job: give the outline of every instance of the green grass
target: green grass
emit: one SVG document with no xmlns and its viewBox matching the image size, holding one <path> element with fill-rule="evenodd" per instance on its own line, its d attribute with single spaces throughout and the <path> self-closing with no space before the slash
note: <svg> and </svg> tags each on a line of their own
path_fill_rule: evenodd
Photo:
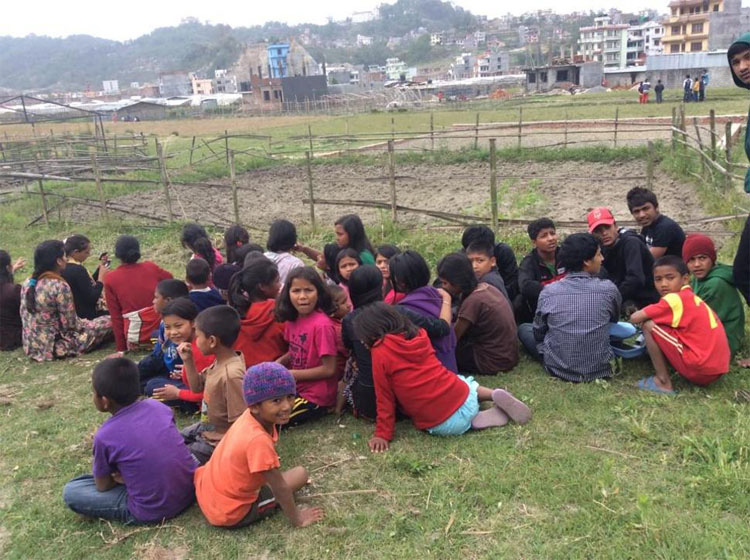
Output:
<svg viewBox="0 0 750 560">
<path fill-rule="evenodd" d="M 328 494 L 305 502 L 326 507 L 326 520 L 303 530 L 293 530 L 281 514 L 250 528 L 228 533 L 208 526 L 196 507 L 162 527 L 132 528 L 81 519 L 62 506 L 61 489 L 70 478 L 91 471 L 91 436 L 106 417 L 95 410 L 90 399 L 90 371 L 113 347 L 78 358 L 43 364 L 31 363 L 20 351 L 0 354 L 0 446 L 0 554 L 7 558 L 222 558 L 245 557 L 292 558 L 330 557 L 373 558 L 744 558 L 750 556 L 750 491 L 750 413 L 733 399 L 736 390 L 750 387 L 750 373 L 736 368 L 707 390 L 676 382 L 681 393 L 673 399 L 636 390 L 635 381 L 651 371 L 648 360 L 626 362 L 623 373 L 611 380 L 578 386 L 555 381 L 525 357 L 511 373 L 479 379 L 485 386 L 505 386 L 531 405 L 535 415 L 530 424 L 441 439 L 417 431 L 400 421 L 391 451 L 373 457 L 365 446 L 373 425 L 346 416 L 340 428 L 333 418 L 283 432 L 278 448 L 285 469 L 301 463 L 312 471 L 312 485 L 301 494 Z M 144 258 L 155 260 L 181 277 L 187 255 L 179 246 L 179 224 L 158 229 L 114 219 L 85 228 L 97 251 L 110 250 L 118 233 L 135 233 L 141 240 Z M 30 199 L 0 207 L 3 247 L 30 260 L 34 245 L 47 238 L 62 238 L 81 226 L 54 221 L 50 227 L 23 227 L 38 210 L 38 200 Z M 402 230 L 384 218 L 367 226 L 374 243 L 389 241 L 419 250 L 431 264 L 458 245 L 457 232 Z M 662 146 L 656 147 L 663 168 L 685 179 L 685 188 L 696 188 L 708 211 L 726 213 L 745 202 L 740 194 L 719 189 L 710 179 L 697 184 L 687 172 L 699 170 L 690 159 L 672 155 Z M 501 157 L 520 161 L 614 161 L 646 157 L 644 149 L 503 150 Z M 402 156 L 443 163 L 486 159 L 486 151 L 468 151 Z M 509 201 L 512 212 L 525 213 L 542 202 L 533 184 Z M 500 232 L 520 256 L 528 250 L 528 238 L 516 229 Z M 301 227 L 303 241 L 317 247 L 334 237 L 328 229 L 314 235 Z M 334 159 L 340 164 L 369 163 L 367 157 Z M 725 244 L 722 260 L 731 260 L 735 244 Z M 509 196 L 510 184 L 500 183 L 500 191 Z M 191 420 L 178 416 L 180 426 Z M 367 493 L 330 494 L 359 490 Z"/>
</svg>

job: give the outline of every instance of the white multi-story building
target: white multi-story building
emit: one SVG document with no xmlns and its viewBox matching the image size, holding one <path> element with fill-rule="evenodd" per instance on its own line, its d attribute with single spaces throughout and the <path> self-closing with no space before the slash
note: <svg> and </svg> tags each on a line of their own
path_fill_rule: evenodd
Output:
<svg viewBox="0 0 750 560">
<path fill-rule="evenodd" d="M 470 53 L 463 53 L 455 59 L 454 63 L 452 63 L 449 72 L 450 77 L 455 80 L 465 79 L 474 77 L 474 70 L 477 59 L 475 56 Z"/>
<path fill-rule="evenodd" d="M 218 93 L 237 93 L 238 91 L 236 75 L 231 74 L 230 75 L 226 69 L 217 69 L 215 72 L 214 84 L 215 82 L 215 91 Z"/>
<path fill-rule="evenodd" d="M 665 30 L 664 26 L 657 22 L 653 21 L 649 21 L 637 26 L 631 26 L 629 30 L 629 41 L 631 37 L 643 38 L 643 52 L 647 55 L 652 55 L 663 54 L 663 47 L 661 40 L 665 34 Z"/>
<path fill-rule="evenodd" d="M 106 80 L 102 82 L 103 88 L 104 93 L 108 95 L 115 94 L 119 93 L 119 80 Z"/>
<path fill-rule="evenodd" d="M 509 59 L 508 54 L 488 51 L 475 56 L 474 69 L 471 77 L 488 77 L 501 75 L 508 72 L 509 64 Z"/>
<path fill-rule="evenodd" d="M 613 24 L 609 16 L 595 17 L 594 26 L 580 27 L 579 50 L 585 60 L 602 62 L 605 68 L 623 68 L 627 66 L 628 24 Z"/>
<path fill-rule="evenodd" d="M 430 44 L 433 46 L 442 44 L 444 35 L 441 31 L 437 33 L 431 33 L 430 40 Z"/>
<path fill-rule="evenodd" d="M 386 68 L 385 72 L 388 80 L 400 80 L 401 75 L 406 75 L 407 71 L 406 63 L 403 61 L 401 61 L 398 57 L 386 59 Z"/>
<path fill-rule="evenodd" d="M 358 47 L 371 45 L 373 41 L 373 37 L 371 36 L 366 36 L 358 34 L 356 38 L 356 43 Z"/>
</svg>

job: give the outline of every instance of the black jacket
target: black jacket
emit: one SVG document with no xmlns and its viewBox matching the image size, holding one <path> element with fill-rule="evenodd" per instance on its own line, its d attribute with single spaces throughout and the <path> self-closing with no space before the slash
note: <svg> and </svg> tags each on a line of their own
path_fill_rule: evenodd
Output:
<svg viewBox="0 0 750 560">
<path fill-rule="evenodd" d="M 654 260 L 642 237 L 635 232 L 624 228 L 620 228 L 618 239 L 612 247 L 602 247 L 602 252 L 604 257 L 603 266 L 606 270 L 609 278 L 618 288 L 622 297 L 623 307 L 627 301 L 632 301 L 640 308 L 658 301 L 660 297 L 654 286 L 653 273 Z"/>
<path fill-rule="evenodd" d="M 532 316 L 535 314 L 538 300 L 540 294 L 545 285 L 563 278 L 566 273 L 559 260 L 560 251 L 558 246 L 556 250 L 556 273 L 554 276 L 549 269 L 539 256 L 538 251 L 534 249 L 524 257 L 519 267 L 519 289 L 525 305 L 527 306 Z"/>
<path fill-rule="evenodd" d="M 750 306 L 750 216 L 748 216 L 741 237 L 735 258 L 733 264 L 733 278 L 736 286 Z"/>
<path fill-rule="evenodd" d="M 501 276 L 504 282 L 508 298 L 512 302 L 519 293 L 518 270 L 518 264 L 514 253 L 512 249 L 508 244 L 500 242 L 495 245 L 494 253 L 496 260 L 496 265 Z"/>
<path fill-rule="evenodd" d="M 85 268 L 81 265 L 68 262 L 62 272 L 62 276 L 69 285 L 73 295 L 76 312 L 79 318 L 92 319 L 107 313 L 102 311 L 97 311 L 97 303 L 101 295 L 103 283 L 93 280 Z"/>
</svg>

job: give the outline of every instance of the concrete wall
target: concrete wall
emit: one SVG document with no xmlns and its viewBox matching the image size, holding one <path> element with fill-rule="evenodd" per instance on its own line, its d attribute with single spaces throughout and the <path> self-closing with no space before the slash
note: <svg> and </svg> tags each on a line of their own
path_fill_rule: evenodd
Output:
<svg viewBox="0 0 750 560">
<path fill-rule="evenodd" d="M 727 49 L 731 44 L 740 35 L 744 32 L 750 30 L 750 8 L 742 8 L 741 10 L 734 8 L 736 11 L 726 9 L 722 12 L 711 13 L 710 18 L 709 31 L 708 50 Z M 725 0 L 726 3 L 732 0 Z"/>
<path fill-rule="evenodd" d="M 603 66 L 601 62 L 587 62 L 582 65 L 580 69 L 580 84 L 584 89 L 601 85 L 603 73 Z"/>
<path fill-rule="evenodd" d="M 316 76 L 302 76 L 281 78 L 281 84 L 284 101 L 290 103 L 295 102 L 303 102 L 307 100 L 316 100 L 323 96 L 328 94 L 327 82 L 326 77 L 322 75 Z"/>
<path fill-rule="evenodd" d="M 605 76 L 609 87 L 620 86 L 630 86 L 643 80 L 648 77 L 653 87 L 660 78 L 666 89 L 682 89 L 682 85 L 687 73 L 692 77 L 699 76 L 703 73 L 704 68 L 692 68 L 690 69 L 684 69 L 658 70 L 645 72 L 629 70 L 615 73 L 607 73 Z M 709 85 L 708 90 L 712 87 L 726 87 L 734 85 L 728 66 L 722 67 L 709 68 Z"/>
</svg>

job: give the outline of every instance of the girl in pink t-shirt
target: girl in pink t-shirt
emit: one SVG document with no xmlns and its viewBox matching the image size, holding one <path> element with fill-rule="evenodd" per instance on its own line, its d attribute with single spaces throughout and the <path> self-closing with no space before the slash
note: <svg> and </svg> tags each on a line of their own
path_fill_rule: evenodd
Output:
<svg viewBox="0 0 750 560">
<path fill-rule="evenodd" d="M 332 299 L 321 278 L 312 267 L 300 267 L 291 271 L 276 304 L 275 312 L 277 321 L 286 322 L 284 337 L 289 345 L 289 351 L 276 361 L 288 367 L 295 379 L 298 393 L 291 413 L 289 425 L 295 425 L 323 416 L 335 405 L 337 389 L 337 340 L 334 322 L 329 316 L 334 310 Z"/>
</svg>

